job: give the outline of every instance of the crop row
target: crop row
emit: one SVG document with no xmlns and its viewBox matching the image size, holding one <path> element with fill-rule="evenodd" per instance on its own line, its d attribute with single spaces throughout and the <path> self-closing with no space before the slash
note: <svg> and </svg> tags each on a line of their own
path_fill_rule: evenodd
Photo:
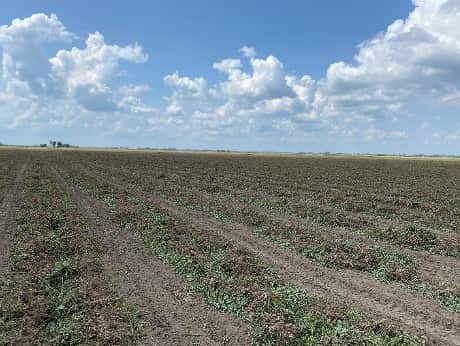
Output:
<svg viewBox="0 0 460 346">
<path fill-rule="evenodd" d="M 363 211 L 351 211 L 347 208 L 332 201 L 328 196 L 340 192 L 335 182 L 325 178 L 309 187 L 302 184 L 294 183 L 286 190 L 282 183 L 282 178 L 273 173 L 273 178 L 268 172 L 257 178 L 251 177 L 252 172 L 247 167 L 247 172 L 235 173 L 232 165 L 239 162 L 234 158 L 228 158 L 227 167 L 219 166 L 213 170 L 208 163 L 193 155 L 178 158 L 174 153 L 168 157 L 144 155 L 144 162 L 135 155 L 116 156 L 112 154 L 107 157 L 97 157 L 97 161 L 89 160 L 90 156 L 83 155 L 85 162 L 102 170 L 120 170 L 134 178 L 140 179 L 157 193 L 169 196 L 179 195 L 184 188 L 221 198 L 226 197 L 244 203 L 284 213 L 290 216 L 300 217 L 316 223 L 330 227 L 340 227 L 401 246 L 413 249 L 430 251 L 438 254 L 458 257 L 460 253 L 459 236 L 454 233 L 444 232 L 442 227 L 428 228 L 423 220 L 428 219 L 438 222 L 444 216 L 452 223 L 458 220 L 455 213 L 460 209 L 454 201 L 459 197 L 444 198 L 443 202 L 450 201 L 447 205 L 437 200 L 436 205 L 449 211 L 445 213 L 420 212 L 418 216 L 407 221 L 398 217 L 385 217 L 373 215 L 375 206 Z M 359 185 L 362 181 L 358 180 L 354 183 L 361 189 L 358 194 L 346 190 L 345 194 L 351 196 L 360 203 L 370 203 L 371 198 L 365 197 L 366 189 Z M 455 182 L 453 178 L 448 190 L 456 192 Z M 427 189 L 423 198 L 433 198 L 431 190 Z M 394 188 L 390 184 L 378 193 L 385 194 L 387 190 Z M 212 164 L 220 163 L 219 159 L 213 157 Z M 318 191 L 313 196 L 306 196 L 313 190 Z M 188 169 L 182 168 L 185 164 L 181 159 L 190 165 Z M 403 215 L 410 214 L 410 210 L 404 210 Z M 443 228 L 451 227 L 444 223 Z M 310 170 L 306 175 L 313 175 Z M 193 165 L 190 157 L 194 158 Z M 258 173 L 262 175 L 260 167 Z"/>
<path fill-rule="evenodd" d="M 0 151 L 0 204 L 7 190 L 11 185 L 15 178 L 15 173 L 18 171 L 20 162 L 22 160 L 17 160 L 17 157 L 12 157 L 11 153 L 7 152 Z"/>
<path fill-rule="evenodd" d="M 66 178 L 79 186 L 97 199 L 104 202 L 111 211 L 114 223 L 138 236 L 158 256 L 173 267 L 178 274 L 185 278 L 191 291 L 204 296 L 209 304 L 218 309 L 238 316 L 247 323 L 255 344 L 264 345 L 337 343 L 416 344 L 417 340 L 387 325 L 367 319 L 362 313 L 346 308 L 341 308 L 310 296 L 305 292 L 282 279 L 275 270 L 261 260 L 215 234 L 193 226 L 183 220 L 175 218 L 166 210 L 160 206 L 148 204 L 133 190 L 110 184 L 103 177 L 100 179 L 90 171 L 86 172 L 68 162 L 62 168 L 67 172 Z"/>
<path fill-rule="evenodd" d="M 459 237 L 455 235 L 447 236 L 419 226 L 410 224 L 392 224 L 385 227 L 373 227 L 368 219 L 353 215 L 348 215 L 344 212 L 331 209 L 318 204 L 310 203 L 307 209 L 302 202 L 297 202 L 296 198 L 270 199 L 260 200 L 244 191 L 225 193 L 218 191 L 209 192 L 204 181 L 201 189 L 195 188 L 186 181 L 179 181 L 177 185 L 161 182 L 162 178 L 159 179 L 145 171 L 119 168 L 118 170 L 111 170 L 116 174 L 120 175 L 134 183 L 141 180 L 143 188 L 157 194 L 178 200 L 185 200 L 187 204 L 199 204 L 211 209 L 217 207 L 217 212 L 229 211 L 233 214 L 230 210 L 237 202 L 246 206 L 245 209 L 250 209 L 257 220 L 267 216 L 256 215 L 259 208 L 264 208 L 268 210 L 286 214 L 287 216 L 300 217 L 330 227 L 346 226 L 353 229 L 360 233 L 372 238 L 382 240 L 401 247 L 417 250 L 423 250 L 442 255 L 460 257 Z M 102 167 L 98 169 L 103 171 Z"/>
<path fill-rule="evenodd" d="M 58 344 L 63 345 L 92 344 L 104 345 L 123 344 L 131 344 L 139 339 L 140 319 L 135 310 L 110 290 L 103 278 L 97 259 L 100 250 L 89 232 L 85 221 L 77 211 L 73 202 L 57 185 L 53 177 L 47 174 L 42 163 L 35 159 L 26 175 L 22 196 L 22 202 L 18 217 L 18 229 L 13 241 L 10 262 L 10 270 L 7 280 L 2 280 L 0 287 L 0 344 Z"/>
<path fill-rule="evenodd" d="M 277 220 L 266 214 L 262 214 L 255 209 L 228 199 L 208 198 L 185 187 L 181 187 L 168 195 L 164 190 L 162 194 L 177 203 L 196 210 L 225 222 L 235 222 L 244 224 L 252 228 L 254 232 L 284 247 L 294 251 L 318 263 L 331 267 L 361 271 L 370 273 L 373 277 L 386 282 L 398 282 L 409 288 L 419 291 L 438 300 L 443 306 L 452 311 L 460 311 L 460 288 L 447 283 L 434 280 L 427 282 L 422 281 L 416 260 L 410 256 L 391 248 L 367 244 L 358 240 L 350 239 L 344 237 L 338 238 L 324 232 L 314 232 L 289 222 Z M 148 177 L 131 171 L 131 174 L 115 174 L 117 180 L 121 185 L 130 187 L 130 191 L 135 193 L 136 189 L 149 193 L 149 188 L 154 185 L 150 183 Z M 113 180 L 114 173 L 106 174 L 98 172 L 107 181 Z M 97 172 L 91 169 L 92 174 Z"/>
<path fill-rule="evenodd" d="M 134 170 L 148 172 L 153 175 L 161 174 L 172 186 L 186 180 L 190 186 L 199 188 L 205 185 L 226 192 L 242 190 L 249 194 L 262 192 L 268 194 L 273 198 L 295 199 L 301 201 L 311 201 L 329 208 L 333 207 L 348 213 L 382 216 L 388 219 L 419 224 L 426 227 L 450 231 L 459 231 L 460 201 L 457 178 L 460 164 L 455 161 L 438 161 L 374 159 L 305 158 L 252 156 L 164 154 L 133 154 L 127 155 L 112 153 L 104 156 L 93 153 L 79 153 L 78 155 L 86 160 L 102 161 L 104 166 L 121 167 L 130 167 Z"/>
</svg>

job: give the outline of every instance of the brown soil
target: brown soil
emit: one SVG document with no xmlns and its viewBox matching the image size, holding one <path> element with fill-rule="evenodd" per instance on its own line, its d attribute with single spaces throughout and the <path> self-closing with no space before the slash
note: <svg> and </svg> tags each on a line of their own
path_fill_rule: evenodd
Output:
<svg viewBox="0 0 460 346">
<path fill-rule="evenodd" d="M 340 227 L 333 227 L 322 226 L 301 218 L 282 215 L 275 212 L 269 212 L 265 211 L 261 208 L 256 209 L 266 217 L 301 228 L 305 228 L 305 231 L 319 233 L 329 238 L 340 239 L 349 239 L 370 246 L 383 246 L 396 251 L 409 255 L 417 261 L 420 271 L 422 281 L 431 283 L 438 284 L 441 282 L 460 285 L 460 261 L 456 258 L 431 254 L 423 251 L 418 251 L 396 246 L 383 241 L 375 240 L 347 230 Z"/>
<path fill-rule="evenodd" d="M 19 206 L 18 199 L 20 187 L 24 177 L 24 173 L 27 167 L 28 163 L 26 160 L 22 165 L 17 174 L 13 183 L 7 191 L 0 205 L 0 276 L 3 277 L 8 271 L 8 261 L 10 250 L 10 246 L 17 226 L 16 221 L 17 209 Z"/>
<path fill-rule="evenodd" d="M 351 217 L 355 217 L 357 219 L 363 219 L 370 224 L 381 229 L 390 228 L 396 228 L 402 224 L 407 224 L 407 220 L 406 222 L 392 218 L 385 217 L 380 215 L 374 215 L 367 212 L 359 212 L 347 210 L 347 215 Z M 438 238 L 446 242 L 450 242 L 454 240 L 460 240 L 460 234 L 454 233 L 451 231 L 440 230 L 430 227 L 429 230 L 437 235 Z M 313 199 L 312 197 L 302 196 L 302 203 L 306 206 L 316 206 L 318 202 Z M 262 191 L 263 192 L 257 192 L 261 199 L 273 199 L 273 196 L 269 194 Z M 324 206 L 325 210 L 328 210 L 332 212 L 337 212 L 339 209 L 329 206 Z M 408 213 L 414 211 L 410 210 Z"/>
<path fill-rule="evenodd" d="M 435 285 L 460 285 L 460 261 L 456 258 L 443 256 L 432 254 L 422 251 L 413 250 L 390 244 L 386 242 L 370 238 L 339 226 L 333 227 L 320 225 L 303 218 L 283 214 L 273 210 L 268 211 L 264 208 L 244 205 L 240 202 L 233 200 L 232 204 L 246 209 L 249 208 L 268 220 L 272 220 L 296 227 L 303 228 L 308 232 L 313 232 L 329 239 L 350 239 L 369 246 L 384 246 L 399 252 L 409 255 L 416 260 L 419 266 L 422 281 Z M 372 216 L 375 222 L 379 223 L 381 228 L 396 226 L 395 222 L 380 217 Z M 198 200 L 210 201 L 213 197 L 207 192 L 196 190 L 195 192 Z M 451 242 L 458 235 L 456 234 L 437 231 L 438 236 Z M 122 172 L 118 168 L 108 167 L 108 169 L 115 174 L 127 174 Z M 271 197 L 260 190 L 259 194 L 266 198 Z M 105 175 L 108 173 L 97 170 L 99 175 Z M 314 203 L 311 199 L 310 203 Z"/>
<path fill-rule="evenodd" d="M 436 284 L 443 283 L 447 283 L 455 285 L 460 285 L 460 261 L 456 258 L 436 255 L 421 251 L 413 250 L 389 244 L 383 241 L 375 240 L 340 227 L 323 226 L 299 217 L 283 215 L 282 213 L 272 210 L 268 211 L 263 208 L 251 206 L 250 209 L 254 211 L 268 220 L 279 222 L 285 225 L 303 229 L 307 232 L 318 234 L 329 239 L 349 239 L 370 246 L 384 246 L 393 250 L 407 254 L 416 259 L 419 265 L 422 281 Z M 197 191 L 199 199 L 206 200 L 210 200 L 209 194 Z M 247 208 L 237 201 L 231 203 Z"/>
<path fill-rule="evenodd" d="M 437 302 L 417 295 L 395 286 L 376 281 L 364 274 L 348 270 L 336 271 L 316 265 L 302 257 L 281 249 L 272 243 L 253 235 L 250 229 L 240 224 L 223 224 L 200 213 L 174 204 L 170 202 L 130 189 L 137 195 L 141 196 L 144 200 L 168 211 L 173 216 L 188 222 L 193 226 L 220 236 L 270 263 L 283 277 L 310 292 L 334 303 L 354 306 L 369 314 L 374 319 L 382 319 L 391 321 L 402 328 L 425 338 L 432 344 L 447 345 L 460 345 L 460 321 L 457 315 L 444 310 Z M 109 183 L 121 189 L 126 188 L 114 182 Z"/>
<path fill-rule="evenodd" d="M 171 268 L 156 257 L 146 248 L 143 243 L 128 232 L 121 230 L 110 222 L 110 213 L 104 204 L 96 201 L 74 186 L 65 186 L 66 190 L 72 194 L 80 211 L 90 220 L 90 227 L 100 244 L 103 251 L 101 262 L 103 270 L 114 290 L 139 309 L 148 323 L 145 329 L 145 338 L 142 343 L 147 345 L 246 345 L 250 343 L 246 327 L 240 322 L 230 316 L 211 309 L 201 297 L 193 295 L 187 295 L 184 290 L 185 284 L 174 272 Z M 65 187 L 63 180 L 58 177 L 58 181 Z"/>
</svg>

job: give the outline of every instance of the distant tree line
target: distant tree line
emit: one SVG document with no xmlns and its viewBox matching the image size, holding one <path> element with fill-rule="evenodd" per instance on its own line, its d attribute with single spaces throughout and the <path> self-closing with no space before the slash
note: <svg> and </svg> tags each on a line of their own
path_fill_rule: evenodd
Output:
<svg viewBox="0 0 460 346">
<path fill-rule="evenodd" d="M 72 145 L 65 143 L 60 142 L 62 141 L 58 141 L 50 140 L 49 143 L 50 147 L 57 148 L 70 148 L 71 146 Z M 47 147 L 47 144 L 40 144 L 40 147 Z"/>
</svg>

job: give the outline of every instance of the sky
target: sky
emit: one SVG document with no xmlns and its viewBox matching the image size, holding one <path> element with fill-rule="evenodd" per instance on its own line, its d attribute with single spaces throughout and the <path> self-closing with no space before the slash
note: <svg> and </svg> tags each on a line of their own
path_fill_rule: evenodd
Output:
<svg viewBox="0 0 460 346">
<path fill-rule="evenodd" d="M 379 1 L 359 0 L 341 1 L 337 0 L 245 1 L 218 2 L 209 0 L 183 1 L 67 1 L 3 0 L 0 13 L 0 142 L 10 144 L 46 144 L 52 139 L 80 146 L 141 147 L 264 151 L 429 154 L 460 154 L 460 0 L 395 0 Z"/>
</svg>

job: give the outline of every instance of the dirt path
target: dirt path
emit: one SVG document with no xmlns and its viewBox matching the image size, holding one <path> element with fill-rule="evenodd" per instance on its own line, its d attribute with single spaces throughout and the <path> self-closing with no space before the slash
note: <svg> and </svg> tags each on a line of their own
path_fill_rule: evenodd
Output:
<svg viewBox="0 0 460 346">
<path fill-rule="evenodd" d="M 69 186 L 58 177 L 58 181 L 74 198 L 80 211 L 89 219 L 91 229 L 103 248 L 103 255 L 101 259 L 103 269 L 114 289 L 131 303 L 136 305 L 149 323 L 145 331 L 146 337 L 141 344 L 158 345 L 244 345 L 250 344 L 246 328 L 243 324 L 226 314 L 220 313 L 210 308 L 202 298 L 195 296 L 189 296 L 184 293 L 184 282 L 175 274 L 173 270 L 150 252 L 141 241 L 137 239 L 128 232 L 120 230 L 110 220 L 110 213 L 105 205 L 93 199 L 75 186 Z"/>
<path fill-rule="evenodd" d="M 8 270 L 8 260 L 10 252 L 10 247 L 16 228 L 16 219 L 17 209 L 19 208 L 18 201 L 18 197 L 26 169 L 28 165 L 28 161 L 25 161 L 19 170 L 12 184 L 6 193 L 0 205 L 0 277 L 4 277 Z"/>
<path fill-rule="evenodd" d="M 260 257 L 272 265 L 283 277 L 310 292 L 328 300 L 333 300 L 339 304 L 355 306 L 367 313 L 376 320 L 383 319 L 392 321 L 404 329 L 426 338 L 433 344 L 446 345 L 460 345 L 460 324 L 459 315 L 444 310 L 437 302 L 412 293 L 404 289 L 377 281 L 364 274 L 349 270 L 335 271 L 315 264 L 302 257 L 284 250 L 269 242 L 254 235 L 249 228 L 235 223 L 230 225 L 221 223 L 198 212 L 179 206 L 167 201 L 146 194 L 139 190 L 130 190 L 146 202 L 156 205 L 167 211 L 173 216 L 186 221 L 190 224 L 210 233 L 217 234 L 240 247 Z M 114 182 L 109 183 L 124 191 L 127 187 L 119 185 Z"/>
</svg>

